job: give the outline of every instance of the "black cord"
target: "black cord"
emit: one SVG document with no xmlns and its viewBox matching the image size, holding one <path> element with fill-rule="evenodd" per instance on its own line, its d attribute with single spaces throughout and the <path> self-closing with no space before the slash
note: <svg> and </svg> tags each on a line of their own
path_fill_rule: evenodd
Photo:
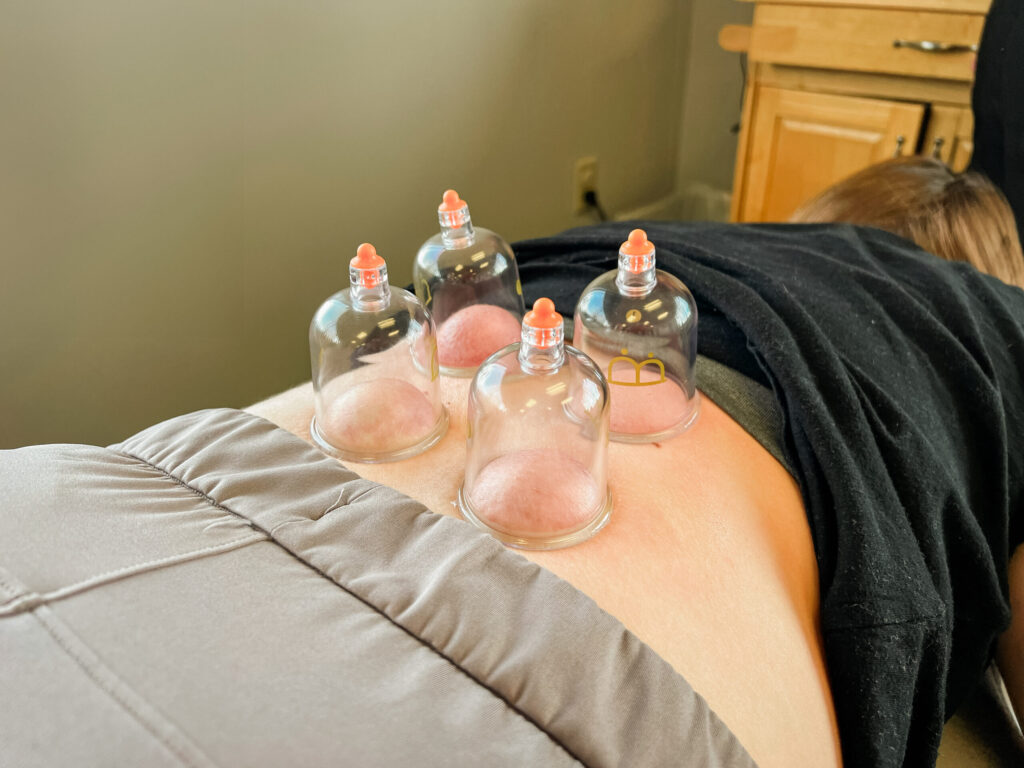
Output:
<svg viewBox="0 0 1024 768">
<path fill-rule="evenodd" d="M 748 74 L 747 69 L 747 53 L 740 53 L 739 59 L 741 74 L 740 105 L 740 113 L 742 117 L 743 106 L 743 102 L 745 94 Z M 730 132 L 734 134 L 739 134 L 741 127 L 741 123 L 737 122 L 731 127 Z"/>
<path fill-rule="evenodd" d="M 588 210 L 595 212 L 600 222 L 604 222 L 609 220 L 608 216 L 598 200 L 597 194 L 596 190 L 587 190 L 584 194 L 583 198 Z"/>
<path fill-rule="evenodd" d="M 741 52 L 739 56 L 741 73 L 741 84 L 740 105 L 742 110 L 743 99 L 747 82 L 748 74 L 748 54 L 745 52 Z"/>
</svg>

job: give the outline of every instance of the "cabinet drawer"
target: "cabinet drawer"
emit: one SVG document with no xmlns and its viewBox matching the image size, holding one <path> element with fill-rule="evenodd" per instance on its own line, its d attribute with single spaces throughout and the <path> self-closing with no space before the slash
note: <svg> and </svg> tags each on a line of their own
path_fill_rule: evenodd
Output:
<svg viewBox="0 0 1024 768">
<path fill-rule="evenodd" d="M 745 2 L 756 2 L 764 4 L 851 6 L 871 6 L 917 10 L 972 13 L 987 14 L 993 0 L 741 0 Z"/>
<path fill-rule="evenodd" d="M 979 43 L 985 17 L 977 14 L 943 13 L 877 9 L 785 5 L 757 5 L 750 45 L 750 60 L 797 66 L 909 75 L 947 80 L 972 81 L 975 53 L 969 48 Z"/>
</svg>

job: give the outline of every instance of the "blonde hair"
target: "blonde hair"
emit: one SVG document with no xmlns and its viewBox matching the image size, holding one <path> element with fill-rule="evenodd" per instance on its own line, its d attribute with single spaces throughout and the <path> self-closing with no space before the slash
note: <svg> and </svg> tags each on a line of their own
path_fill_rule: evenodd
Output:
<svg viewBox="0 0 1024 768">
<path fill-rule="evenodd" d="M 802 205 L 789 219 L 793 222 L 843 222 L 877 227 L 909 239 L 924 249 L 947 260 L 965 262 L 1008 283 L 1024 288 L 1024 256 L 1012 210 L 1003 194 L 983 175 L 971 172 L 956 175 L 940 160 L 917 156 L 893 159 L 871 166 L 832 186 Z"/>
</svg>

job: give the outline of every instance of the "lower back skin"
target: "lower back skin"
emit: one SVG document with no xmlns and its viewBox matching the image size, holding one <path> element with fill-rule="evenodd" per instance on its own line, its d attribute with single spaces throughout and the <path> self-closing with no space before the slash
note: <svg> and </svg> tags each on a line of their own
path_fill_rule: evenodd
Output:
<svg viewBox="0 0 1024 768">
<path fill-rule="evenodd" d="M 520 553 L 586 593 L 671 664 L 702 695 L 763 768 L 802 765 L 828 767 L 841 765 L 839 739 L 820 635 L 818 577 L 811 536 L 798 487 L 786 470 L 730 417 L 704 395 L 700 417 L 686 433 L 660 444 L 610 444 L 608 472 L 615 507 L 607 527 L 585 543 L 564 550 Z M 442 442 L 419 456 L 394 464 L 345 464 L 349 469 L 366 478 L 392 487 L 419 501 L 435 513 L 457 516 L 456 498 L 465 463 L 466 408 L 469 380 L 442 378 L 442 389 L 452 423 Z M 314 399 L 308 383 L 246 409 L 307 440 Z"/>
</svg>

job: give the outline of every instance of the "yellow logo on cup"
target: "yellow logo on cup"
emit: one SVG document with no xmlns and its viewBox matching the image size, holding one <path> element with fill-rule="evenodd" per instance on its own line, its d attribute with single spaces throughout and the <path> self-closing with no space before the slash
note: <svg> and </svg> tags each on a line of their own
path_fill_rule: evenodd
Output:
<svg viewBox="0 0 1024 768">
<path fill-rule="evenodd" d="M 648 353 L 648 359 L 640 363 L 627 356 L 628 349 L 622 347 L 620 356 L 612 358 L 608 365 L 607 376 L 609 383 L 624 386 L 646 386 L 655 385 L 666 381 L 664 362 L 654 357 L 652 353 Z M 628 362 L 632 367 L 636 379 L 632 381 L 617 380 L 614 376 L 614 366 L 620 362 Z M 641 370 L 648 366 L 658 370 L 658 377 L 650 381 L 641 381 Z"/>
</svg>

